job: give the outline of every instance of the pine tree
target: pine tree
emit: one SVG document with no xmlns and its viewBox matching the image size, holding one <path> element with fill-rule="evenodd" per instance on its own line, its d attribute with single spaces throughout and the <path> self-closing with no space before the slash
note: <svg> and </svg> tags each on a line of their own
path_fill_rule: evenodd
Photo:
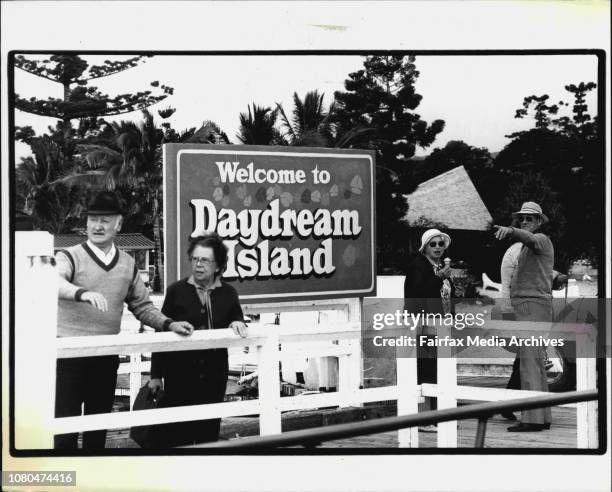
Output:
<svg viewBox="0 0 612 492">
<path fill-rule="evenodd" d="M 37 136 L 30 126 L 16 128 L 15 139 L 26 143 L 32 148 L 35 158 L 24 158 L 17 167 L 17 187 L 21 192 L 18 208 L 36 214 L 35 221 L 38 227 L 56 233 L 69 231 L 75 224 L 74 220 L 68 221 L 49 220 L 52 214 L 42 212 L 56 208 L 59 198 L 70 199 L 70 203 L 64 203 L 62 209 L 66 210 L 68 216 L 77 217 L 84 200 L 84 194 L 89 185 L 99 183 L 94 179 L 100 172 L 89 169 L 78 159 L 82 144 L 93 144 L 106 145 L 104 131 L 105 123 L 102 117 L 121 114 L 146 108 L 161 101 L 173 93 L 173 89 L 156 81 L 151 83 L 157 94 L 150 90 L 112 96 L 101 93 L 98 88 L 89 85 L 89 81 L 117 74 L 135 67 L 145 61 L 146 56 L 137 56 L 121 61 L 106 60 L 102 65 L 91 65 L 78 55 L 53 55 L 43 60 L 34 60 L 18 55 L 13 58 L 16 67 L 34 75 L 62 85 L 64 97 L 43 99 L 32 97 L 27 99 L 15 94 L 15 108 L 33 114 L 58 119 L 56 126 L 48 129 L 49 135 Z M 40 155 L 55 155 L 57 160 L 63 163 L 51 181 L 34 182 L 26 177 L 32 175 L 43 176 L 44 159 Z M 175 111 L 171 107 L 159 111 L 160 117 L 167 118 Z M 29 172 L 20 172 L 22 167 Z"/>
<path fill-rule="evenodd" d="M 97 87 L 88 85 L 91 80 L 113 75 L 135 67 L 145 60 L 148 56 L 138 56 L 122 61 L 113 61 L 107 60 L 101 65 L 91 65 L 78 55 L 53 55 L 42 61 L 28 59 L 19 54 L 15 58 L 15 67 L 63 86 L 63 98 L 40 99 L 33 97 L 26 99 L 15 94 L 15 105 L 17 109 L 30 113 L 60 119 L 66 127 L 71 120 L 95 118 L 126 113 L 144 109 L 161 101 L 173 93 L 173 88 L 152 81 L 151 86 L 162 92 L 154 96 L 151 90 L 122 94 L 112 97 L 99 91 Z"/>
<path fill-rule="evenodd" d="M 412 168 L 410 159 L 414 156 L 417 146 L 425 148 L 432 144 L 444 127 L 444 121 L 436 120 L 430 125 L 414 112 L 423 97 L 416 92 L 415 83 L 419 76 L 413 56 L 365 56 L 364 68 L 350 74 L 345 83 L 346 92 L 336 91 L 334 118 L 337 134 L 353 131 L 358 133 L 351 143 L 351 147 L 376 150 L 377 162 L 377 234 L 379 269 L 392 266 L 405 246 L 405 240 L 398 232 L 405 226 L 401 221 L 408 209 L 404 194 L 414 190 L 415 184 L 411 177 Z"/>
</svg>

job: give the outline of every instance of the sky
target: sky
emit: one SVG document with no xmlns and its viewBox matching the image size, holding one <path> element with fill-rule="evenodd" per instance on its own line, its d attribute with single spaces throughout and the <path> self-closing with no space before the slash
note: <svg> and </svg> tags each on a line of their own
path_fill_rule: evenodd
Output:
<svg viewBox="0 0 612 492">
<path fill-rule="evenodd" d="M 176 108 L 176 113 L 168 120 L 177 131 L 200 126 L 205 119 L 215 121 L 234 143 L 238 143 L 239 114 L 246 111 L 250 103 L 273 108 L 278 101 L 289 112 L 293 106 L 292 97 L 295 91 L 302 98 L 307 91 L 316 89 L 325 94 L 324 104 L 330 104 L 335 90 L 343 90 L 348 74 L 362 68 L 363 59 L 355 55 L 315 55 L 301 56 L 241 55 L 237 56 L 157 55 L 134 69 L 94 81 L 101 91 L 110 95 L 145 90 L 153 80 L 174 87 L 174 94 L 152 108 L 154 113 L 169 106 Z M 430 123 L 437 118 L 446 121 L 445 129 L 429 148 L 417 148 L 417 155 L 425 155 L 452 140 L 462 140 L 473 146 L 487 148 L 492 152 L 500 151 L 509 141 L 504 135 L 533 126 L 533 119 L 514 119 L 515 110 L 521 106 L 524 96 L 549 94 L 551 102 L 572 101 L 563 87 L 570 83 L 597 81 L 597 58 L 591 55 L 433 56 L 417 56 L 416 65 L 420 74 L 416 84 L 417 92 L 424 97 L 415 111 Z M 15 74 L 15 91 L 22 97 L 62 97 L 61 85 L 16 69 Z M 15 125 L 30 125 L 40 134 L 56 120 L 16 111 Z M 135 112 L 106 118 L 110 120 L 141 120 L 140 112 Z M 106 59 L 122 59 L 117 55 L 83 57 L 96 65 Z M 16 143 L 17 159 L 28 154 L 30 149 L 24 144 Z M 587 101 L 591 114 L 596 114 L 596 96 L 593 92 Z"/>
</svg>

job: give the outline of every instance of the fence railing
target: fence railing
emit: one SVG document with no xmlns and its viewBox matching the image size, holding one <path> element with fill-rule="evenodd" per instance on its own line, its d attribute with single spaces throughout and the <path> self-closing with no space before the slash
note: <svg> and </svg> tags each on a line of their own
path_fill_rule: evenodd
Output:
<svg viewBox="0 0 612 492">
<path fill-rule="evenodd" d="M 348 406 L 356 403 L 359 398 L 376 398 L 368 395 L 358 396 L 360 368 L 349 359 L 357 353 L 352 346 L 360 338 L 360 327 L 358 323 L 346 323 L 338 326 L 282 327 L 275 325 L 249 325 L 249 337 L 239 338 L 230 329 L 220 329 L 209 331 L 196 331 L 188 340 L 173 333 L 151 333 L 114 336 L 59 338 L 56 343 L 58 357 L 77 357 L 116 354 L 132 354 L 138 352 L 160 352 L 176 350 L 193 350 L 250 346 L 256 348 L 258 354 L 259 396 L 258 400 L 251 400 L 132 412 L 123 412 L 107 415 L 91 415 L 56 419 L 53 428 L 56 433 L 61 433 L 108 428 L 120 428 L 153 423 L 161 423 L 253 414 L 260 414 L 260 431 L 263 435 L 280 432 L 280 412 L 286 410 L 309 408 L 328 405 Z M 338 344 L 329 344 L 324 352 L 339 358 L 340 385 L 336 393 L 280 398 L 280 382 L 279 367 L 280 355 L 279 344 L 287 351 L 299 347 L 301 342 L 314 340 L 335 340 Z"/>
<path fill-rule="evenodd" d="M 485 446 L 487 420 L 498 413 L 562 405 L 596 400 L 598 396 L 597 390 L 588 390 L 510 400 L 503 402 L 494 402 L 468 405 L 460 408 L 424 412 L 414 415 L 381 418 L 373 420 L 333 425 L 321 428 L 299 430 L 286 432 L 275 436 L 249 437 L 187 447 L 243 450 L 247 449 L 264 450 L 297 445 L 312 448 L 329 441 L 374 434 L 407 428 L 476 418 L 479 422 L 475 438 L 475 447 L 480 448 Z"/>
</svg>

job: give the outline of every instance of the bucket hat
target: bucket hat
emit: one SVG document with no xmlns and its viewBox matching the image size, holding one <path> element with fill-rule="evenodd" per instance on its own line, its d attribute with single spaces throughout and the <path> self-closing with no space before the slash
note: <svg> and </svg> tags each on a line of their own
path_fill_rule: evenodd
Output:
<svg viewBox="0 0 612 492">
<path fill-rule="evenodd" d="M 540 205 L 535 202 L 524 202 L 522 205 L 521 210 L 512 213 L 512 215 L 522 215 L 524 214 L 537 215 L 541 217 L 543 223 L 547 223 L 549 220 L 547 216 L 542 212 Z"/>
<path fill-rule="evenodd" d="M 451 239 L 449 235 L 442 232 L 437 229 L 429 229 L 423 233 L 421 240 L 421 245 L 418 252 L 422 252 L 425 247 L 433 237 L 440 236 L 442 237 L 445 243 L 445 249 L 447 249 L 451 243 Z"/>
</svg>

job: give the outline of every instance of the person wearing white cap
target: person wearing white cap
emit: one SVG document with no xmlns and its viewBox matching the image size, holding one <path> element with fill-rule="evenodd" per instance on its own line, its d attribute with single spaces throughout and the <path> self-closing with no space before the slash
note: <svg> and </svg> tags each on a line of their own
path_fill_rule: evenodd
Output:
<svg viewBox="0 0 612 492">
<path fill-rule="evenodd" d="M 496 228 L 495 237 L 499 240 L 510 239 L 522 243 L 515 271 L 510 284 L 510 300 L 517 321 L 550 321 L 552 317 L 552 287 L 554 256 L 554 249 L 550 238 L 539 230 L 549 220 L 536 202 L 525 202 L 519 211 L 512 214 L 518 221 L 520 227 L 493 226 Z M 526 347 L 520 346 L 518 353 L 520 360 L 520 388 L 527 390 L 547 392 L 548 388 L 545 366 L 545 349 L 541 347 Z M 511 432 L 531 432 L 549 429 L 551 424 L 551 408 L 542 408 L 522 411 L 520 423 L 507 429 Z"/>
<path fill-rule="evenodd" d="M 408 264 L 405 270 L 404 299 L 404 307 L 407 312 L 418 313 L 438 313 L 443 315 L 454 311 L 453 299 L 454 295 L 454 288 L 451 278 L 450 262 L 442 259 L 451 242 L 450 236 L 436 229 L 429 229 L 422 235 L 419 253 Z M 436 349 L 417 345 L 417 376 L 418 384 L 427 383 L 435 384 L 437 380 L 437 370 Z M 427 398 L 423 410 L 436 409 L 435 400 Z M 420 427 L 422 431 L 435 431 L 435 426 Z"/>
</svg>

